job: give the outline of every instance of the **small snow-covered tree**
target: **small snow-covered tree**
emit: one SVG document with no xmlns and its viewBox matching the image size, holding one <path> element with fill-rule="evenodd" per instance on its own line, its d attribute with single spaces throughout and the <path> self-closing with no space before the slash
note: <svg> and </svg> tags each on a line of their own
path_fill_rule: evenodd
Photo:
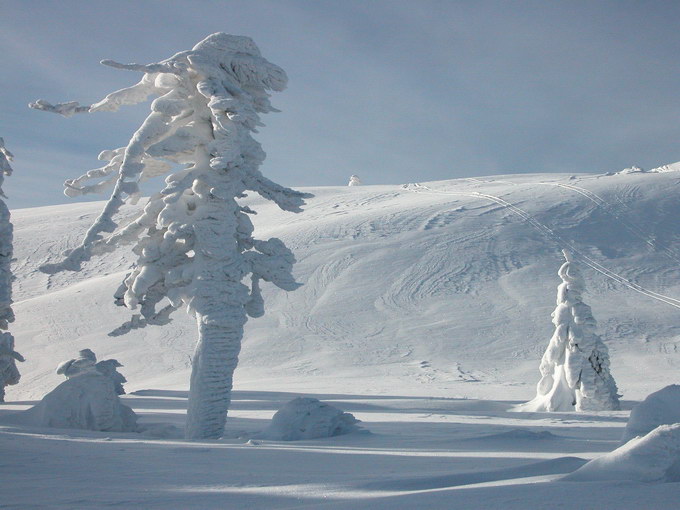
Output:
<svg viewBox="0 0 680 510">
<path fill-rule="evenodd" d="M 596 332 L 596 323 L 589 306 L 582 301 L 582 294 L 585 289 L 585 282 L 568 252 L 563 251 L 566 261 L 560 268 L 558 273 L 562 281 L 557 290 L 557 306 L 552 314 L 555 331 L 543 356 L 540 367 L 542 377 L 537 386 L 537 395 L 533 400 L 520 407 L 529 411 L 614 410 L 619 408 L 619 403 L 616 384 L 610 373 L 608 349 Z"/>
<path fill-rule="evenodd" d="M 124 367 L 117 359 L 108 359 L 96 363 L 96 367 L 97 371 L 108 377 L 113 382 L 115 390 L 118 395 L 122 395 L 126 393 L 123 385 L 127 382 L 127 379 L 117 371 L 117 368 Z"/>
<path fill-rule="evenodd" d="M 96 355 L 89 349 L 84 349 L 79 352 L 78 357 L 61 363 L 57 369 L 57 373 L 65 375 L 67 379 L 46 395 L 38 404 L 23 412 L 27 422 L 38 426 L 106 431 L 132 432 L 138 430 L 136 414 L 127 406 L 122 403 L 115 388 L 115 382 L 96 368 Z"/>
<path fill-rule="evenodd" d="M 115 359 L 109 359 L 97 362 L 96 354 L 90 349 L 84 349 L 79 351 L 78 357 L 61 363 L 57 368 L 56 373 L 63 375 L 68 379 L 88 373 L 99 373 L 110 379 L 114 386 L 116 394 L 121 395 L 126 393 L 122 385 L 127 381 L 125 377 L 116 370 L 123 365 Z"/>
<path fill-rule="evenodd" d="M 145 73 L 139 84 L 114 92 L 99 103 L 84 107 L 75 102 L 53 105 L 39 99 L 32 107 L 69 116 L 76 113 L 118 110 L 119 106 L 139 103 L 151 95 L 159 96 L 151 103 L 151 113 L 125 146 L 99 155 L 108 164 L 65 183 L 67 195 L 78 195 L 113 188 L 113 194 L 79 246 L 70 252 L 62 263 L 43 267 L 44 271 L 76 270 L 93 255 L 109 252 L 123 244 L 133 243 L 139 261 L 116 294 L 119 303 L 132 309 L 140 307 L 143 318 L 133 317 L 127 328 L 167 323 L 169 315 L 183 304 L 197 320 L 199 340 L 193 357 L 186 432 L 186 438 L 218 438 L 223 432 L 246 316 L 257 317 L 264 313 L 259 281 L 264 280 L 290 292 L 299 286 L 292 277 L 293 253 L 276 237 L 265 241 L 253 238 L 254 227 L 248 215 L 256 213 L 238 201 L 249 189 L 274 202 L 284 211 L 299 212 L 308 195 L 283 187 L 265 178 L 258 169 L 266 155 L 251 135 L 261 125 L 258 114 L 275 111 L 270 104 L 268 91 L 283 91 L 287 81 L 285 71 L 263 58 L 254 42 L 247 37 L 215 33 L 192 48 L 158 63 L 143 65 L 102 61 L 104 65 Z M 119 230 L 113 218 L 124 202 L 137 200 L 140 180 L 170 172 L 172 163 L 182 167 L 168 176 L 164 190 L 151 197 L 139 217 Z M 167 297 L 168 303 L 157 309 Z"/>
<path fill-rule="evenodd" d="M 12 282 L 11 263 L 13 247 L 13 229 L 10 219 L 10 213 L 4 201 L 0 199 L 0 402 L 4 402 L 5 386 L 17 384 L 20 379 L 20 373 L 16 365 L 16 361 L 24 361 L 23 357 L 14 350 L 14 336 L 8 331 L 9 323 L 14 322 L 14 315 L 11 307 L 12 301 Z M 4 177 L 12 174 L 11 162 L 14 156 L 5 148 L 4 140 L 0 137 L 0 197 L 5 197 L 2 187 Z"/>
<path fill-rule="evenodd" d="M 351 175 L 348 184 L 348 186 L 358 186 L 362 185 L 362 183 L 358 175 Z"/>
</svg>

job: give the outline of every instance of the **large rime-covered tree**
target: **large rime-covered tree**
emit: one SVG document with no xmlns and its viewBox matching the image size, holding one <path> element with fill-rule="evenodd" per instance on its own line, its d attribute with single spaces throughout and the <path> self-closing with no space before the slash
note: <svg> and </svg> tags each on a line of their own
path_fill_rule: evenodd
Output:
<svg viewBox="0 0 680 510">
<path fill-rule="evenodd" d="M 4 388 L 8 385 L 13 385 L 19 382 L 20 374 L 15 361 L 24 361 L 23 357 L 14 350 L 14 337 L 8 330 L 9 325 L 15 318 L 11 307 L 12 301 L 12 282 L 11 263 L 13 247 L 13 229 L 10 219 L 10 213 L 4 201 L 0 199 L 0 402 L 4 401 L 5 392 Z M 4 147 L 4 140 L 0 137 L 0 196 L 5 197 L 2 188 L 4 177 L 12 174 L 10 162 L 14 156 Z"/>
<path fill-rule="evenodd" d="M 588 305 L 583 302 L 582 294 L 585 290 L 585 283 L 581 274 L 575 266 L 570 254 L 564 251 L 566 262 L 561 266 L 558 273 L 562 281 L 557 290 L 557 305 L 552 315 L 555 330 L 540 364 L 541 379 L 537 386 L 537 395 L 533 400 L 523 405 L 521 409 L 533 411 L 585 411 L 614 410 L 619 409 L 619 403 L 616 384 L 610 372 L 608 349 L 596 332 L 596 322 Z"/>
<path fill-rule="evenodd" d="M 268 91 L 283 91 L 287 82 L 285 71 L 263 58 L 254 42 L 247 37 L 216 33 L 197 44 L 194 48 L 157 63 L 142 65 L 102 61 L 105 65 L 144 73 L 139 84 L 114 92 L 98 103 L 86 107 L 74 102 L 53 105 L 41 100 L 30 106 L 68 116 L 77 113 L 117 110 L 120 106 L 138 103 L 154 95 L 150 114 L 131 138 L 127 146 L 100 154 L 106 165 L 65 183 L 67 195 L 78 195 L 113 188 L 112 195 L 80 246 L 66 254 L 64 262 L 43 267 L 44 271 L 76 270 L 92 256 L 108 252 L 123 244 L 133 243 L 139 260 L 116 294 L 118 302 L 132 309 L 139 307 L 143 318 L 135 317 L 123 330 L 148 324 L 165 324 L 173 311 L 183 305 L 197 320 L 199 337 L 192 364 L 186 438 L 218 438 L 223 432 L 246 316 L 259 317 L 265 312 L 259 281 L 268 281 L 289 292 L 299 287 L 291 274 L 294 256 L 279 239 L 258 240 L 253 237 L 252 210 L 238 202 L 249 189 L 274 202 L 284 211 L 299 212 L 307 195 L 278 185 L 264 177 L 258 169 L 266 155 L 251 135 L 261 125 L 258 114 L 276 111 L 270 104 Z M 113 217 L 125 202 L 137 200 L 140 180 L 170 172 L 163 190 L 151 198 L 138 218 L 119 229 Z"/>
</svg>

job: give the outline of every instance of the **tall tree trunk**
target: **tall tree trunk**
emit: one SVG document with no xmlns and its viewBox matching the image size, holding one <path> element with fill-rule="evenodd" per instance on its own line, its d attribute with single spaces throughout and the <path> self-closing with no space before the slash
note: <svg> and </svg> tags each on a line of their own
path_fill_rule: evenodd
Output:
<svg viewBox="0 0 680 510">
<path fill-rule="evenodd" d="M 243 321 L 234 321 L 230 313 L 217 313 L 218 317 L 196 313 L 199 337 L 192 363 L 187 419 L 185 434 L 186 439 L 217 439 L 223 434 L 230 399 L 234 371 L 237 365 L 243 334 Z M 243 308 L 240 307 L 239 313 L 244 316 Z"/>
</svg>

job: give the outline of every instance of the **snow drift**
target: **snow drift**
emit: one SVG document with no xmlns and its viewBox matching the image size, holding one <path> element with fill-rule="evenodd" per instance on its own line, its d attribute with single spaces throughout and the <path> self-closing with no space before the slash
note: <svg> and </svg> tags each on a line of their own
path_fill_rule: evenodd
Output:
<svg viewBox="0 0 680 510">
<path fill-rule="evenodd" d="M 589 462 L 563 479 L 570 481 L 596 481 L 613 480 L 651 482 L 680 482 L 680 423 L 671 425 L 661 425 L 648 434 L 642 437 L 635 438 L 612 452 Z"/>
<path fill-rule="evenodd" d="M 624 444 L 637 436 L 643 436 L 659 426 L 680 423 L 680 385 L 673 384 L 664 388 L 647 396 L 644 401 L 634 407 L 631 412 L 623 435 L 621 440 Z"/>
<path fill-rule="evenodd" d="M 263 439 L 291 441 L 306 439 L 325 438 L 354 432 L 361 429 L 356 425 L 359 421 L 352 414 L 344 412 L 327 403 L 323 403 L 314 398 L 302 397 L 292 400 L 283 406 L 273 417 L 270 424 L 259 437 Z"/>
</svg>

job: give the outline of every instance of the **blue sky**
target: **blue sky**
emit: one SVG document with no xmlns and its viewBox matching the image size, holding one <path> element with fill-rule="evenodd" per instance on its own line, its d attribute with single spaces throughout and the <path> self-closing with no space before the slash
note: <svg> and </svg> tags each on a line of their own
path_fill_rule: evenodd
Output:
<svg viewBox="0 0 680 510">
<path fill-rule="evenodd" d="M 651 167 L 680 160 L 680 106 L 678 56 L 680 52 L 680 3 L 660 1 L 392 1 L 315 0 L 311 1 L 93 0 L 82 1 L 0 0 L 0 46 L 4 60 L 0 74 L 0 134 L 15 157 L 15 175 L 4 184 L 11 208 L 71 202 L 62 192 L 62 181 L 99 166 L 95 156 L 103 149 L 123 146 L 149 110 L 144 104 L 113 114 L 80 115 L 69 119 L 27 109 L 27 103 L 39 98 L 53 102 L 77 100 L 86 105 L 138 80 L 139 74 L 99 66 L 100 59 L 145 63 L 161 60 L 190 47 L 210 33 L 221 31 L 253 37 L 265 57 L 287 70 L 290 88 L 274 96 L 273 103 L 283 112 L 264 116 L 265 126 L 258 137 L 269 157 L 261 170 L 272 179 L 289 186 L 345 185 L 350 174 L 358 174 L 366 184 L 391 184 L 503 173 L 615 171 L 634 164 Z"/>
</svg>

